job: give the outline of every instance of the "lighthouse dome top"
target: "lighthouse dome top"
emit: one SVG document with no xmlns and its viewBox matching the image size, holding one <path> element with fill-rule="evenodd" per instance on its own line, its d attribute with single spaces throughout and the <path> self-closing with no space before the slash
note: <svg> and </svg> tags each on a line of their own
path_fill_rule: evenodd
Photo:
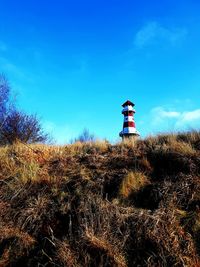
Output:
<svg viewBox="0 0 200 267">
<path fill-rule="evenodd" d="M 122 106 L 122 107 L 129 106 L 133 106 L 136 105 L 129 100 L 127 100 Z"/>
</svg>

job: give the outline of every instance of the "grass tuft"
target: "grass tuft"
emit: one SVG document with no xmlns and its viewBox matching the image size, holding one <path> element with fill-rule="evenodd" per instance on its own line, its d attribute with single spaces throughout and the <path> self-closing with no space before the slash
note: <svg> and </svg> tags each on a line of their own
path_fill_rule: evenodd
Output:
<svg viewBox="0 0 200 267">
<path fill-rule="evenodd" d="M 148 179 L 144 174 L 145 173 L 137 172 L 132 172 L 132 171 L 128 173 L 123 180 L 120 187 L 120 192 L 119 192 L 122 197 L 126 198 L 130 196 L 130 194 L 137 192 L 150 183 Z"/>
</svg>

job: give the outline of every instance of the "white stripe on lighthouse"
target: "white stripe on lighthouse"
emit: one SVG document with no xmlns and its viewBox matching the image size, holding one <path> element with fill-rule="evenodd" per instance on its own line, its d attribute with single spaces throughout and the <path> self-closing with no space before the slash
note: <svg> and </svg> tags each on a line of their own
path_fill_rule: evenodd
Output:
<svg viewBox="0 0 200 267">
<path fill-rule="evenodd" d="M 125 106 L 122 111 L 122 113 L 126 111 L 131 111 L 135 112 L 135 111 L 131 105 L 127 105 L 129 106 Z"/>
<path fill-rule="evenodd" d="M 137 130 L 135 129 L 137 128 L 131 127 L 126 127 L 123 129 L 123 133 L 126 134 L 130 134 L 128 133 L 134 134 L 138 134 Z"/>
<path fill-rule="evenodd" d="M 134 121 L 133 116 L 125 116 L 124 118 L 124 122 L 128 122 L 131 121 L 129 122 Z"/>
</svg>

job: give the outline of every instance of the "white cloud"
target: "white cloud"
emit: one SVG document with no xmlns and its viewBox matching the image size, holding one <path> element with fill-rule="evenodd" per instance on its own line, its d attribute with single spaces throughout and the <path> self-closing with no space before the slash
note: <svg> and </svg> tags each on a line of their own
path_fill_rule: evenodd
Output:
<svg viewBox="0 0 200 267">
<path fill-rule="evenodd" d="M 174 110 L 168 110 L 163 107 L 156 107 L 151 110 L 151 124 L 154 126 L 164 125 L 166 124 L 168 126 L 170 122 L 174 129 L 180 129 L 192 127 L 199 127 L 200 125 L 200 109 L 196 109 L 191 111 L 185 111 L 181 112 Z"/>
<path fill-rule="evenodd" d="M 182 113 L 177 121 L 175 126 L 178 127 L 188 126 L 189 127 L 195 127 L 195 126 L 199 127 L 200 125 L 200 109 L 196 109 L 196 110 L 184 112 Z"/>
<path fill-rule="evenodd" d="M 167 43 L 171 45 L 175 45 L 184 40 L 186 37 L 188 33 L 186 29 L 184 28 L 171 28 L 165 27 L 161 25 L 157 22 L 155 21 L 151 21 L 153 22 L 149 22 L 145 25 L 137 32 L 135 36 L 134 43 L 137 48 L 142 48 L 149 45 L 158 44 L 163 43 L 163 44 Z"/>
<path fill-rule="evenodd" d="M 161 118 L 176 118 L 180 116 L 180 112 L 174 111 L 167 111 L 163 109 L 165 108 L 161 107 L 155 107 L 157 108 L 153 108 L 151 112 L 152 112 L 158 115 L 160 119 Z"/>
<path fill-rule="evenodd" d="M 183 115 L 184 122 L 185 121 L 197 120 L 200 119 L 200 109 L 199 109 L 192 111 L 188 112 L 184 112 Z"/>
</svg>

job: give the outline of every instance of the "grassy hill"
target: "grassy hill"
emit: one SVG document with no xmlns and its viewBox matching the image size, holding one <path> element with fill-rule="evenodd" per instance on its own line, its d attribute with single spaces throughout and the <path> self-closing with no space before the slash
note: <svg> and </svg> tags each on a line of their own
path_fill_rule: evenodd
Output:
<svg viewBox="0 0 200 267">
<path fill-rule="evenodd" d="M 20 144 L 0 148 L 0 266 L 119 266 L 200 266 L 200 132 L 189 132 L 180 134 L 161 135 L 134 142 L 129 142 L 112 145 L 106 142 L 86 143 L 77 143 L 65 146 L 32 145 L 28 146 Z"/>
</svg>

